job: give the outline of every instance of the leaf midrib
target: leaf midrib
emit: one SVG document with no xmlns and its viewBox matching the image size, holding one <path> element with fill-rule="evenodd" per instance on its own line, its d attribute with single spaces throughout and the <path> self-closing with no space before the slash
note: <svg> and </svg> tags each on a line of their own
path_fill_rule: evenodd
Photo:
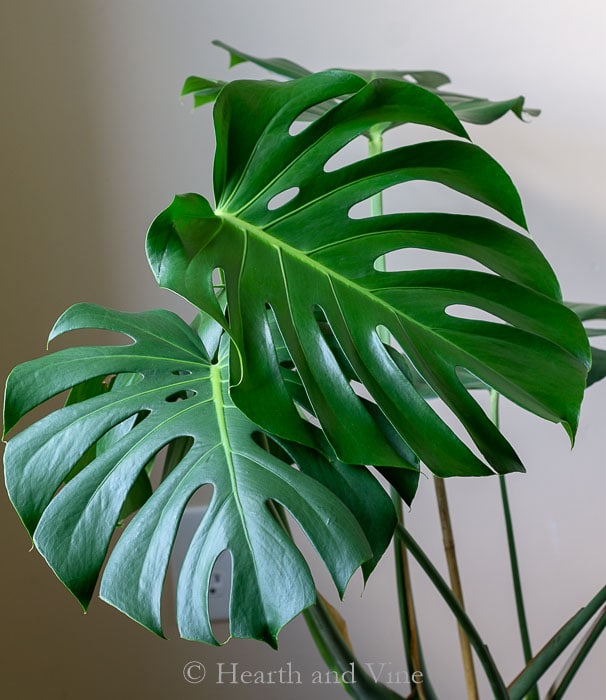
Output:
<svg viewBox="0 0 606 700">
<path fill-rule="evenodd" d="M 221 364 L 211 364 L 210 374 L 214 408 L 221 442 L 229 475 L 233 498 L 241 523 L 244 536 L 250 552 L 255 572 L 255 576 L 258 581 L 258 568 L 254 553 L 254 548 L 249 536 L 244 508 L 240 498 L 239 489 L 233 456 L 234 452 L 231 444 L 225 411 L 228 406 L 224 403 L 221 372 Z"/>
<path fill-rule="evenodd" d="M 340 309 L 339 299 L 332 281 L 337 282 L 348 287 L 368 300 L 369 304 L 375 304 L 381 307 L 391 316 L 395 317 L 396 323 L 401 326 L 403 320 L 429 334 L 448 346 L 454 348 L 457 352 L 481 361 L 481 358 L 476 357 L 460 346 L 439 333 L 434 327 L 425 325 L 373 294 L 374 290 L 368 290 L 335 271 L 318 262 L 305 253 L 270 234 L 266 230 L 236 216 L 217 209 L 215 214 L 244 232 L 244 236 L 248 234 L 257 238 L 262 244 L 271 246 L 277 250 L 281 267 L 283 268 L 282 254 L 289 255 L 303 264 L 316 270 L 320 275 L 324 275 L 328 278 L 333 296 Z M 501 372 L 489 366 L 490 371 L 502 376 Z M 430 289 L 441 291 L 437 288 L 423 287 L 424 292 Z M 561 345 L 549 340 L 553 344 L 565 350 Z M 285 277 L 285 272 L 282 268 L 282 272 Z"/>
<path fill-rule="evenodd" d="M 384 307 L 388 312 L 393 313 L 394 308 L 379 298 L 372 295 L 359 285 L 354 283 L 346 277 L 319 263 L 305 253 L 272 235 L 265 230 L 232 214 L 216 209 L 215 214 L 238 228 L 243 229 L 245 234 L 251 234 L 263 243 L 277 249 L 280 259 L 284 253 L 300 261 L 307 266 L 313 268 L 330 279 L 336 280 L 343 285 L 347 286 L 366 297 L 371 301 Z M 410 317 L 411 322 L 419 324 Z"/>
<path fill-rule="evenodd" d="M 424 330 L 429 333 L 438 337 L 445 342 L 460 350 L 459 346 L 449 341 L 437 332 L 432 326 L 428 326 L 418 321 L 374 294 L 378 290 L 374 288 L 370 290 L 354 282 L 348 278 L 315 260 L 305 253 L 272 235 L 265 230 L 231 214 L 217 210 L 216 215 L 232 224 L 237 228 L 242 229 L 245 234 L 253 235 L 263 244 L 271 246 L 277 250 L 281 266 L 283 267 L 282 257 L 284 253 L 294 258 L 317 271 L 319 275 L 324 275 L 329 279 L 332 293 L 338 304 L 338 298 L 333 281 L 348 287 L 368 300 L 368 302 L 382 307 L 390 315 L 395 315 L 399 323 L 401 317 L 413 325 Z M 440 288 L 423 286 L 416 289 L 441 291 Z M 414 289 L 413 286 L 406 289 Z"/>
</svg>

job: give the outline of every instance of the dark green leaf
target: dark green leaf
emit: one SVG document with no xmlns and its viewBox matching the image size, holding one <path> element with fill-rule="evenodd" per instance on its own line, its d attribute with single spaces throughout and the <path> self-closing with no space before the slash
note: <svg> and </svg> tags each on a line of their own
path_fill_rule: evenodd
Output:
<svg viewBox="0 0 606 700">
<path fill-rule="evenodd" d="M 268 506 L 272 500 L 285 508 L 298 523 L 325 562 L 341 595 L 357 566 L 378 556 L 391 522 L 388 508 L 376 511 L 378 522 L 369 530 L 379 541 L 370 547 L 362 527 L 369 527 L 364 510 L 358 510 L 362 523 L 331 490 L 307 474 L 305 463 L 299 470 L 267 453 L 254 441 L 259 429 L 232 405 L 227 390 L 227 358 L 223 352 L 217 365 L 209 361 L 207 352 L 194 331 L 172 313 L 160 310 L 131 315 L 90 305 L 77 305 L 66 312 L 56 324 L 51 337 L 79 328 L 97 328 L 122 333 L 134 341 L 126 345 L 70 348 L 16 367 L 8 379 L 6 399 L 6 425 L 9 429 L 24 413 L 53 395 L 101 375 L 127 375 L 127 382 L 115 382 L 112 390 L 66 406 L 22 431 L 8 442 L 5 457 L 6 481 L 11 500 L 55 573 L 86 607 L 93 592 L 125 500 L 148 463 L 164 446 L 188 440 L 163 481 L 130 521 L 106 563 L 100 596 L 148 628 L 161 635 L 160 598 L 170 554 L 183 510 L 199 487 L 210 483 L 214 491 L 208 509 L 191 542 L 178 582 L 177 619 L 182 636 L 216 644 L 208 616 L 207 595 L 212 568 L 221 551 L 230 551 L 233 566 L 230 623 L 232 636 L 260 638 L 274 645 L 281 626 L 315 601 L 315 589 L 309 569 L 292 541 L 272 515 Z M 105 446 L 74 478 L 64 483 L 73 466 L 90 447 L 106 440 Z M 327 461 L 307 450 L 313 462 L 310 472 L 334 468 Z M 349 482 L 368 489 L 367 476 Z"/>
<path fill-rule="evenodd" d="M 443 184 L 491 207 L 522 226 L 525 221 L 519 197 L 507 173 L 481 149 L 461 141 L 435 141 L 398 148 L 326 173 L 324 165 L 335 152 L 375 123 L 421 123 L 461 136 L 464 128 L 440 99 L 415 85 L 383 79 L 367 83 L 351 73 L 329 72 L 283 83 L 239 81 L 226 85 L 215 107 L 217 142 L 215 173 L 216 211 L 199 195 L 180 196 L 154 221 L 148 236 L 148 258 L 160 284 L 181 294 L 226 326 L 238 351 L 232 354 L 232 396 L 243 411 L 272 434 L 306 443 L 310 439 L 288 392 L 266 313 L 269 307 L 315 413 L 339 457 L 346 462 L 392 467 L 407 464 L 385 438 L 385 431 L 353 389 L 349 377 L 327 343 L 321 325 L 326 323 L 356 376 L 402 439 L 438 476 L 487 474 L 491 471 L 432 410 L 380 340 L 379 327 L 385 327 L 401 348 L 405 359 L 457 416 L 493 470 L 504 472 L 522 469 L 515 453 L 458 379 L 462 368 L 531 412 L 562 424 L 574 435 L 589 362 L 586 334 L 575 315 L 563 305 L 553 272 L 531 239 L 487 218 L 438 213 L 403 213 L 359 219 L 349 218 L 350 207 L 390 186 L 419 179 Z M 374 261 L 392 251 L 414 248 L 454 253 L 479 263 L 490 272 L 464 270 L 376 271 Z M 288 132 L 297 115 L 315 104 L 339 97 L 343 101 L 294 137 Z M 212 281 L 214 269 L 222 269 L 227 289 L 228 322 L 215 298 Z M 459 317 L 455 307 L 470 307 L 497 317 L 494 322 Z M 278 208 L 270 206 L 274 196 L 289 191 L 296 196 Z"/>
<path fill-rule="evenodd" d="M 488 124 L 498 119 L 510 111 L 520 119 L 525 114 L 529 116 L 538 116 L 541 111 L 524 107 L 524 98 L 520 96 L 512 99 L 494 102 L 490 100 L 442 90 L 440 88 L 450 82 L 450 78 L 442 72 L 425 70 L 376 70 L 344 69 L 359 76 L 367 82 L 380 78 L 386 78 L 411 82 L 432 91 L 442 99 L 455 111 L 461 120 L 477 124 Z M 230 53 L 230 67 L 247 61 L 278 75 L 291 79 L 311 75 L 310 71 L 299 65 L 283 58 L 274 58 L 266 59 L 255 57 L 240 51 L 220 41 L 212 42 Z M 300 120 L 308 121 L 334 106 L 335 102 L 328 102 L 300 114 Z M 188 81 L 200 80 L 202 87 L 200 93 L 195 95 L 195 107 L 210 101 L 206 98 L 209 94 L 204 84 L 215 82 L 200 78 L 189 78 Z M 196 91 L 184 88 L 183 95 Z M 390 128 L 386 124 L 384 128 Z"/>
</svg>

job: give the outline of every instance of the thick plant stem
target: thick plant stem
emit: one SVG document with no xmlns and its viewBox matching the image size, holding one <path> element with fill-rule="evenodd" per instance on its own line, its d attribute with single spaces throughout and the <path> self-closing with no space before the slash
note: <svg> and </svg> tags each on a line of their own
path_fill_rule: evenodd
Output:
<svg viewBox="0 0 606 700">
<path fill-rule="evenodd" d="M 505 522 L 508 548 L 517 615 L 519 629 L 525 663 L 529 663 L 533 656 L 524 602 L 513 524 L 505 475 L 499 475 L 500 492 Z M 490 396 L 490 416 L 493 423 L 499 428 L 499 394 L 491 389 Z M 528 700 L 539 700 L 538 688 L 534 686 L 529 691 L 527 696 Z"/>
<path fill-rule="evenodd" d="M 463 593 L 460 577 L 451 518 L 450 515 L 445 483 L 443 479 L 435 477 L 434 482 L 438 506 L 444 548 L 452 591 L 463 609 L 465 609 Z M 478 689 L 471 647 L 470 643 L 462 627 L 458 625 L 459 640 L 466 686 L 469 700 L 479 700 Z"/>
<path fill-rule="evenodd" d="M 481 638 L 478 632 L 452 592 L 449 586 L 412 536 L 402 525 L 397 525 L 396 535 L 406 546 L 410 554 L 414 557 L 428 577 L 432 582 L 446 604 L 451 610 L 464 631 L 477 655 L 480 662 L 485 671 L 493 693 L 494 700 L 510 700 L 505 684 L 488 648 Z"/>
</svg>

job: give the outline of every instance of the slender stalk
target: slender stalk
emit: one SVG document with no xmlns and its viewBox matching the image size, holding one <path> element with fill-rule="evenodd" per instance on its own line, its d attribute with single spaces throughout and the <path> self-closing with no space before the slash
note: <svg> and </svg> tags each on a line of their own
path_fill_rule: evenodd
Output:
<svg viewBox="0 0 606 700">
<path fill-rule="evenodd" d="M 402 525 L 397 525 L 396 535 L 406 546 L 409 552 L 416 560 L 438 591 L 444 601 L 451 610 L 464 631 L 477 655 L 480 662 L 485 671 L 494 696 L 494 700 L 510 700 L 505 684 L 488 648 L 481 638 L 478 632 L 446 582 L 412 536 Z"/>
<path fill-rule="evenodd" d="M 394 540 L 394 555 L 400 619 L 405 656 L 408 670 L 411 676 L 416 670 L 422 673 L 423 683 L 416 686 L 411 697 L 417 697 L 421 700 L 438 700 L 429 680 L 422 653 L 412 592 L 412 586 L 407 551 L 405 545 L 400 541 Z M 379 123 L 369 130 L 368 156 L 372 157 L 383 152 L 383 129 Z M 370 197 L 370 214 L 374 217 L 383 215 L 383 196 L 381 191 Z M 403 524 L 402 500 L 393 487 L 391 491 L 392 498 L 398 517 L 398 523 Z M 386 256 L 382 255 L 375 262 L 375 268 L 380 271 L 387 271 Z M 389 332 L 382 328 L 378 332 L 380 340 L 384 343 L 389 343 L 390 337 Z"/>
<path fill-rule="evenodd" d="M 520 700 L 526 696 L 529 691 L 561 654 L 581 630 L 606 602 L 606 585 L 593 597 L 585 607 L 580 609 L 548 642 L 533 658 L 527 666 L 509 686 L 510 700 Z"/>
<path fill-rule="evenodd" d="M 368 154 L 370 158 L 383 152 L 383 140 L 382 131 L 379 124 L 369 130 Z M 383 195 L 381 190 L 370 198 L 370 213 L 372 217 L 383 215 Z M 386 271 L 386 255 L 381 255 L 375 262 L 375 268 L 380 271 Z M 384 343 L 389 343 L 390 338 L 388 332 L 381 328 L 379 331 L 379 338 Z"/>
<path fill-rule="evenodd" d="M 450 514 L 445 483 L 443 479 L 434 477 L 434 482 L 437 500 L 444 547 L 452 591 L 463 610 L 465 610 L 463 592 L 460 577 L 451 518 Z M 458 624 L 458 631 L 465 681 L 469 700 L 478 700 L 479 695 L 470 642 L 460 624 Z"/>
<path fill-rule="evenodd" d="M 349 695 L 357 700 L 403 700 L 401 696 L 368 675 L 359 661 L 355 656 L 350 646 L 334 622 L 322 600 L 318 594 L 314 605 L 303 611 L 303 615 L 313 640 L 321 656 L 330 670 L 334 672 L 342 687 Z M 271 500 L 268 505 L 277 520 L 288 534 L 293 536 L 283 506 Z M 263 441 L 268 450 L 269 444 L 265 437 Z"/>
<path fill-rule="evenodd" d="M 529 663 L 533 656 L 525 607 L 513 525 L 513 521 L 509 501 L 505 475 L 499 475 L 499 481 L 501 498 L 505 522 L 508 548 L 512 578 L 518 623 L 525 663 Z M 496 391 L 490 390 L 490 417 L 495 426 L 499 427 L 499 395 Z M 539 700 L 539 689 L 535 686 L 530 688 L 527 696 L 528 700 Z"/>
<path fill-rule="evenodd" d="M 606 608 L 604 608 L 560 673 L 545 697 L 545 700 L 561 700 L 577 672 L 580 668 L 597 640 L 606 627 Z"/>
<path fill-rule="evenodd" d="M 499 477 L 501 495 L 505 519 L 508 545 L 516 605 L 520 633 L 524 655 L 526 663 L 532 658 L 532 651 L 528 628 L 524 602 L 518 561 L 514 535 L 513 526 L 505 477 L 501 474 Z"/>
<path fill-rule="evenodd" d="M 394 540 L 394 547 L 395 569 L 400 615 L 400 621 L 406 661 L 409 672 L 421 668 L 416 619 L 412 594 L 408 556 L 406 549 L 400 540 Z M 402 522 L 402 510 L 399 496 L 392 491 L 392 498 L 398 514 L 398 522 Z"/>
<path fill-rule="evenodd" d="M 368 153 L 370 157 L 382 153 L 383 149 L 383 140 L 382 131 L 379 124 L 376 126 L 371 128 L 369 132 L 369 136 Z M 378 192 L 370 198 L 370 206 L 371 216 L 379 216 L 383 214 L 383 203 L 382 192 Z M 385 270 L 384 261 L 385 263 L 385 257 L 381 256 L 377 262 L 377 267 L 382 270 Z"/>
<path fill-rule="evenodd" d="M 316 604 L 304 611 L 304 616 L 311 634 L 321 655 L 331 671 L 335 672 L 345 691 L 357 700 L 402 700 L 402 697 L 383 684 L 377 682 L 367 674 L 341 635 L 321 600 L 319 598 Z"/>
<path fill-rule="evenodd" d="M 416 687 L 419 700 L 438 700 L 429 679 L 422 652 L 413 597 L 408 554 L 405 546 L 401 540 L 395 539 L 394 544 L 394 552 L 396 579 L 401 628 L 406 661 L 409 674 L 419 671 L 423 674 L 423 684 Z M 399 523 L 403 525 L 403 517 L 402 500 L 393 488 L 391 492 Z"/>
</svg>

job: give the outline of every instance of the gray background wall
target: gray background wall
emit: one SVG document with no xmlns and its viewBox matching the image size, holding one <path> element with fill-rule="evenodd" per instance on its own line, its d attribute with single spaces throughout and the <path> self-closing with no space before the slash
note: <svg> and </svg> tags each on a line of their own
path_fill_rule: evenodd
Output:
<svg viewBox="0 0 606 700">
<path fill-rule="evenodd" d="M 286 55 L 314 69 L 332 66 L 434 68 L 450 73 L 457 89 L 502 99 L 523 92 L 544 114 L 527 126 L 510 117 L 494 127 L 471 130 L 475 139 L 503 163 L 520 187 L 532 233 L 558 272 L 567 299 L 606 301 L 604 277 L 606 202 L 604 186 L 606 87 L 604 79 L 606 11 L 602 2 L 468 0 L 463 4 L 439 0 L 309 1 L 303 4 L 272 0 L 55 0 L 21 0 L 0 5 L 0 150 L 2 337 L 0 360 L 3 378 L 14 364 L 42 353 L 51 323 L 70 303 L 85 300 L 129 310 L 167 306 L 177 308 L 170 296 L 157 290 L 143 255 L 144 234 L 152 218 L 178 191 L 210 192 L 212 145 L 209 111 L 194 112 L 177 98 L 184 77 L 192 73 L 228 78 L 226 54 L 209 44 L 216 37 L 259 55 Z M 300 620 L 284 629 L 279 654 L 254 643 L 233 642 L 219 651 L 176 639 L 168 642 L 155 638 L 97 600 L 86 617 L 35 552 L 3 493 L 0 502 L 0 539 L 2 543 L 0 684 L 4 697 L 54 699 L 241 697 L 284 698 L 285 688 L 215 685 L 215 662 L 239 662 L 242 668 L 276 668 L 290 660 L 305 677 L 323 666 Z M 504 405 L 502 423 L 528 466 L 528 474 L 510 478 L 533 639 L 536 648 L 604 583 L 606 577 L 603 443 L 604 387 L 589 392 L 575 449 L 570 451 L 563 431 Z M 469 610 L 510 679 L 521 666 L 495 481 L 456 481 L 448 483 Z M 343 607 L 360 658 L 401 668 L 391 559 L 387 556 L 361 598 L 361 581 L 354 580 Z M 463 698 L 454 624 L 421 575 L 416 574 L 426 653 L 441 699 Z M 408 521 L 431 554 L 442 563 L 431 482 L 425 479 Z M 603 695 L 606 642 L 602 639 L 569 697 L 595 699 Z M 182 678 L 183 665 L 190 660 L 205 661 L 210 676 L 202 685 L 188 685 Z M 343 697 L 338 687 L 288 688 L 292 697 Z M 331 599 L 335 597 L 321 569 L 317 578 Z M 430 194 L 420 190 L 414 194 L 422 203 Z"/>
</svg>

